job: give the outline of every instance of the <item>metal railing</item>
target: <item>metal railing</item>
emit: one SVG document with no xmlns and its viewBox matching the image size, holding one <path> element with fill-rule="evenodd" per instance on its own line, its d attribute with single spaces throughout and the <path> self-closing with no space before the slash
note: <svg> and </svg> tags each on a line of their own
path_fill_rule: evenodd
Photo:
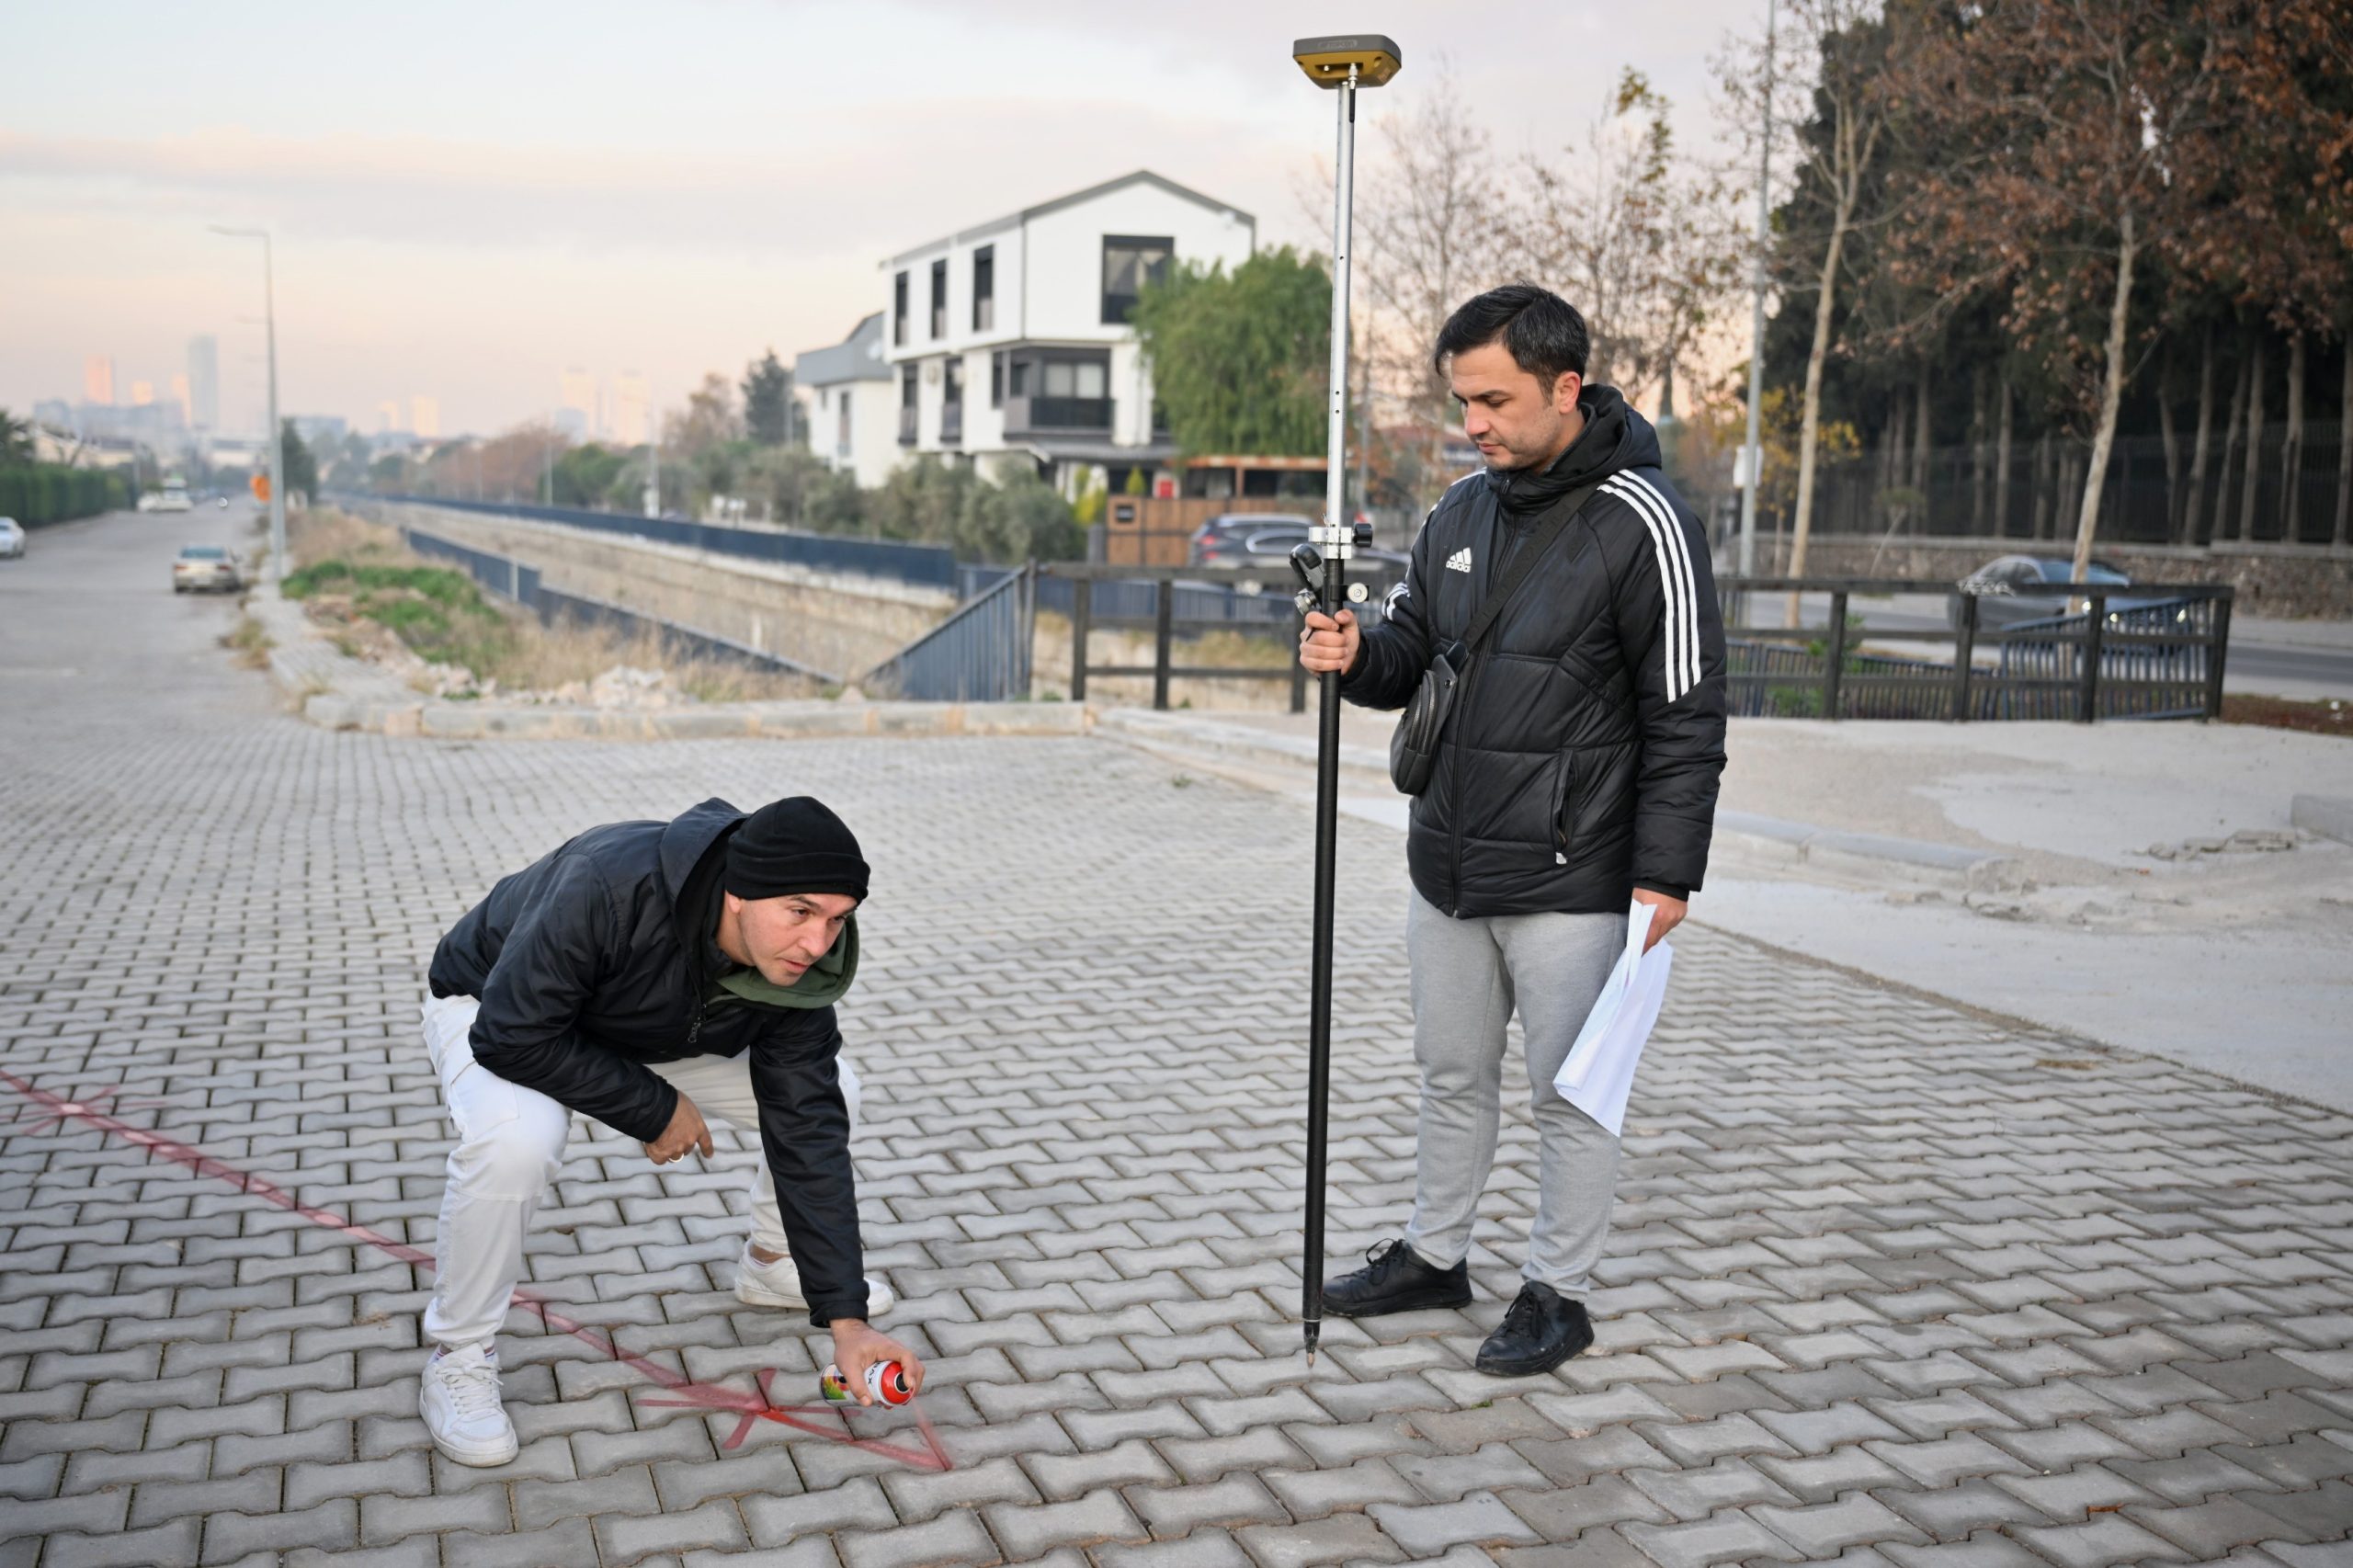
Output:
<svg viewBox="0 0 2353 1568">
<path fill-rule="evenodd" d="M 958 584 L 953 551 L 943 546 L 898 543 L 776 529 L 747 528 L 630 514 L 503 502 L 477 502 L 426 495 L 401 494 L 361 498 L 446 508 L 475 514 L 558 524 L 814 571 L 881 578 L 953 592 Z"/>
<path fill-rule="evenodd" d="M 1305 711 L 1308 678 L 1294 656 L 1279 665 L 1177 665 L 1176 637 L 1213 631 L 1236 631 L 1279 642 L 1288 652 L 1296 638 L 1301 616 L 1289 593 L 1239 594 L 1236 583 L 1266 584 L 1270 574 L 1265 567 L 1142 567 L 1056 562 L 1040 567 L 1040 605 L 1050 608 L 1044 591 L 1058 585 L 1066 587 L 1072 631 L 1071 699 L 1084 701 L 1090 677 L 1150 677 L 1154 710 L 1168 710 L 1171 681 L 1177 679 L 1280 680 L 1289 682 L 1291 711 Z M 1089 637 L 1097 629 L 1151 630 L 1154 643 L 1151 665 L 1097 664 L 1090 658 Z M 1368 585 L 1368 600 L 1354 607 L 1365 625 L 1378 624 L 1391 574 L 1358 576 Z"/>
<path fill-rule="evenodd" d="M 952 615 L 870 671 L 860 683 L 871 695 L 887 699 L 959 702 L 1023 700 L 1030 695 L 1038 569 L 1033 565 L 1006 571 L 999 580 L 972 597 Z"/>
<path fill-rule="evenodd" d="M 405 526 L 400 529 L 404 546 L 423 557 L 450 561 L 465 567 L 478 585 L 534 613 L 543 625 L 561 621 L 605 626 L 631 635 L 652 633 L 665 649 L 680 656 L 709 659 L 802 676 L 827 685 L 843 685 L 842 676 L 715 633 L 654 617 L 612 602 L 551 587 L 543 583 L 540 571 L 513 558 L 484 551 Z"/>
<path fill-rule="evenodd" d="M 1733 628 L 1727 636 L 1728 707 L 1736 716 L 1934 719 L 1953 721 L 2220 717 L 2234 589 L 2228 585 L 2045 584 L 2036 593 L 2084 604 L 2081 610 L 1997 628 L 1984 624 L 1982 597 L 1948 583 L 1899 579 L 1724 578 L 1716 583 L 1720 601 L 1729 607 L 1755 595 L 1826 594 L 1829 614 L 1822 628 Z M 1858 597 L 1932 594 L 1946 596 L 1952 623 L 1948 629 L 1850 627 L 1850 602 Z M 1951 663 L 1861 653 L 1856 645 L 1865 639 L 1875 644 L 1927 643 L 1951 646 Z M 1985 647 L 1995 653 L 1990 667 L 1976 661 Z M 2110 611 L 2115 599 L 2140 601 Z"/>
</svg>

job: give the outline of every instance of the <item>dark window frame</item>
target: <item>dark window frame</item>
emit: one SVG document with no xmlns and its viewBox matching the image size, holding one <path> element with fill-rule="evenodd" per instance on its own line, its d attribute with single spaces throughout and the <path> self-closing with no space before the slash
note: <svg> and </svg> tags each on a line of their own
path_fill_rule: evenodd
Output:
<svg viewBox="0 0 2353 1568">
<path fill-rule="evenodd" d="M 906 342 L 906 333 L 910 301 L 910 282 L 908 271 L 901 269 L 894 276 L 892 341 L 894 347 L 904 347 Z"/>
<path fill-rule="evenodd" d="M 1101 240 L 1101 325 L 1126 325 L 1130 321 L 1142 286 L 1165 279 L 1176 258 L 1174 236 L 1145 236 L 1107 233 Z M 1137 275 L 1135 291 L 1113 291 L 1115 253 L 1134 253 Z"/>
<path fill-rule="evenodd" d="M 948 284 L 949 264 L 947 258 L 943 257 L 933 262 L 930 270 L 930 288 L 929 311 L 930 340 L 938 341 L 948 336 Z"/>
<path fill-rule="evenodd" d="M 994 331 L 995 256 L 993 244 L 977 247 L 972 255 L 972 329 L 975 332 Z"/>
</svg>

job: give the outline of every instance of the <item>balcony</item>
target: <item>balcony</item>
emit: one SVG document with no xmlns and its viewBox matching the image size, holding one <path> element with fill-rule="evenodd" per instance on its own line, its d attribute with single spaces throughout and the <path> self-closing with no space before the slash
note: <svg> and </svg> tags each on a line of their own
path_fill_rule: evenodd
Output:
<svg viewBox="0 0 2353 1568">
<path fill-rule="evenodd" d="M 1006 397 L 1004 405 L 1006 432 L 1008 437 L 1029 435 L 1074 434 L 1108 435 L 1113 425 L 1114 399 L 1060 396 Z"/>
<path fill-rule="evenodd" d="M 899 412 L 898 439 L 900 444 L 911 446 L 916 442 L 918 428 L 918 411 L 915 407 L 902 406 Z"/>
</svg>

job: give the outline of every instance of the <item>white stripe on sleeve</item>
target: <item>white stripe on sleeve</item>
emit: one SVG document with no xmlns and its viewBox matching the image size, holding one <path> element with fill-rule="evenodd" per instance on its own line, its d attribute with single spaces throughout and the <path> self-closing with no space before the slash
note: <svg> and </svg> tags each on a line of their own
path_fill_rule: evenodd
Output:
<svg viewBox="0 0 2353 1568">
<path fill-rule="evenodd" d="M 1661 637 L 1664 647 L 1664 673 L 1666 699 L 1672 705 L 1686 690 L 1682 676 L 1687 663 L 1682 647 L 1687 619 L 1681 602 L 1681 580 L 1669 552 L 1666 534 L 1649 506 L 1647 495 L 1625 483 L 1626 475 L 1613 476 L 1601 486 L 1602 492 L 1624 501 L 1643 522 L 1650 535 L 1663 595 Z"/>
</svg>

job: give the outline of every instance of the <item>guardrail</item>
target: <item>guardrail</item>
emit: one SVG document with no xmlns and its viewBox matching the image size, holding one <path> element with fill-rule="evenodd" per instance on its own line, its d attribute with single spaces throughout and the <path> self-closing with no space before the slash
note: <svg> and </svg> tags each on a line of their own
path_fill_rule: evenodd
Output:
<svg viewBox="0 0 2353 1568">
<path fill-rule="evenodd" d="M 483 515 L 559 524 L 815 571 L 873 577 L 954 592 L 959 585 L 954 552 L 942 546 L 901 543 L 779 530 L 757 529 L 585 509 L 460 500 L 426 495 L 388 494 L 356 498 L 440 507 Z"/>
<path fill-rule="evenodd" d="M 404 525 L 399 529 L 405 546 L 421 556 L 447 560 L 464 566 L 480 587 L 533 612 L 544 625 L 563 621 L 604 625 L 630 634 L 651 633 L 667 649 L 685 656 L 711 659 L 798 676 L 828 685 L 845 685 L 841 676 L 713 633 L 657 618 L 612 602 L 547 586 L 540 570 L 511 558 L 466 546 Z"/>
<path fill-rule="evenodd" d="M 1008 570 L 992 585 L 979 591 L 949 618 L 868 674 L 861 683 L 871 696 L 929 701 L 1004 701 L 1026 699 L 1030 695 L 1037 570 L 1035 565 Z"/>
</svg>

